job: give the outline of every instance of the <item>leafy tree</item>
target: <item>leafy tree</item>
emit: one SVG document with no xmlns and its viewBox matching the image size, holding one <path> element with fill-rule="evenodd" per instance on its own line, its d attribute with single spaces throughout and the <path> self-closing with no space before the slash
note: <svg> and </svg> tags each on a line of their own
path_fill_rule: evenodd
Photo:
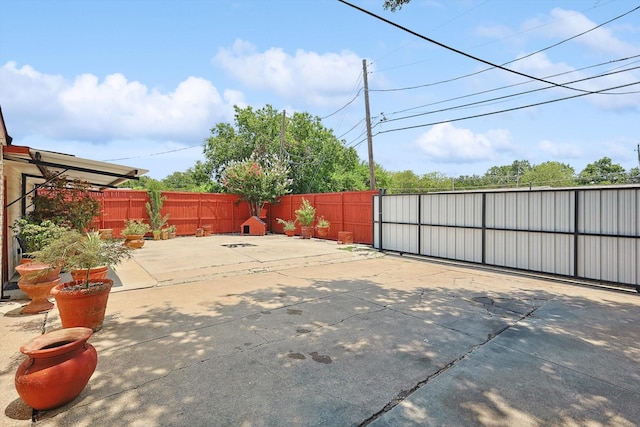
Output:
<svg viewBox="0 0 640 427">
<path fill-rule="evenodd" d="M 588 164 L 580 173 L 578 177 L 578 183 L 582 185 L 599 184 L 603 185 L 610 184 L 618 184 L 625 183 L 627 178 L 625 169 L 620 164 L 613 164 L 611 159 L 607 157 L 603 157 L 603 158 L 593 163 Z"/>
<path fill-rule="evenodd" d="M 195 172 L 196 182 L 201 183 L 206 179 L 220 186 L 226 167 L 235 162 L 240 162 L 252 155 L 257 159 L 275 156 L 287 162 L 292 193 L 306 193 L 349 190 L 362 187 L 355 182 L 353 172 L 357 167 L 360 160 L 354 148 L 347 147 L 333 135 L 332 130 L 323 127 L 318 117 L 313 117 L 307 113 L 294 113 L 292 117 L 285 117 L 284 143 L 281 145 L 282 114 L 274 109 L 270 104 L 255 111 L 250 107 L 242 108 L 235 106 L 234 124 L 219 123 L 211 130 L 212 136 L 205 141 L 204 149 L 205 161 L 196 164 Z"/>
<path fill-rule="evenodd" d="M 225 169 L 223 180 L 227 192 L 238 195 L 241 200 L 248 202 L 252 216 L 259 216 L 261 209 L 266 202 L 275 203 L 280 196 L 290 192 L 289 187 L 290 182 L 287 176 L 288 169 L 284 164 L 273 156 L 259 159 L 257 155 L 253 155 L 246 160 L 232 163 Z"/>
<path fill-rule="evenodd" d="M 520 184 L 520 179 L 523 174 L 532 168 L 528 160 L 516 160 L 511 165 L 499 166 L 493 166 L 486 172 L 484 177 L 487 185 L 497 187 L 501 187 L 508 186 L 506 187 L 519 186 Z"/>
<path fill-rule="evenodd" d="M 546 186 L 559 187 L 575 185 L 575 171 L 570 165 L 554 161 L 547 161 L 535 166 L 523 174 L 520 180 L 520 182 L 526 185 L 539 186 Z"/>
<path fill-rule="evenodd" d="M 397 172 L 392 172 L 390 175 L 389 194 L 415 193 L 419 191 L 420 183 L 420 177 L 410 170 L 403 171 Z"/>
<path fill-rule="evenodd" d="M 452 184 L 452 189 L 456 190 L 470 189 L 468 190 L 476 189 L 480 189 L 486 186 L 486 179 L 478 175 L 466 176 L 468 175 L 462 175 L 456 178 Z"/>
<path fill-rule="evenodd" d="M 630 183 L 640 183 L 640 168 L 636 167 L 629 170 L 627 182 Z"/>
<path fill-rule="evenodd" d="M 96 216 L 100 214 L 101 203 L 92 193 L 89 183 L 77 179 L 71 180 L 61 175 L 54 178 L 49 179 L 47 183 L 33 198 L 33 209 L 29 214 L 29 221 L 35 223 L 41 223 L 45 220 L 49 220 L 58 225 L 69 226 L 79 231 L 84 232 Z"/>
<path fill-rule="evenodd" d="M 160 181 L 150 177 L 145 176 L 141 176 L 138 180 L 129 180 L 119 186 L 121 188 L 129 188 L 139 190 L 145 190 L 154 186 L 160 185 Z"/>
<path fill-rule="evenodd" d="M 407 4 L 412 0 L 385 0 L 383 4 L 384 9 L 391 10 L 389 11 L 394 12 L 401 9 L 403 5 Z"/>
</svg>

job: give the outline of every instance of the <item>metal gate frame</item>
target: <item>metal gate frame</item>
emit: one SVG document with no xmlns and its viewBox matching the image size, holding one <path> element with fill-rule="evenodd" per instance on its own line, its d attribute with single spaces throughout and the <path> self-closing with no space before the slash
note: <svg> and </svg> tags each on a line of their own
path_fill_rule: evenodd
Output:
<svg viewBox="0 0 640 427">
<path fill-rule="evenodd" d="M 487 266 L 511 269 L 640 288 L 640 185 L 635 185 L 550 189 L 521 189 L 388 195 L 382 190 L 373 198 L 373 247 L 379 250 L 466 262 Z"/>
</svg>

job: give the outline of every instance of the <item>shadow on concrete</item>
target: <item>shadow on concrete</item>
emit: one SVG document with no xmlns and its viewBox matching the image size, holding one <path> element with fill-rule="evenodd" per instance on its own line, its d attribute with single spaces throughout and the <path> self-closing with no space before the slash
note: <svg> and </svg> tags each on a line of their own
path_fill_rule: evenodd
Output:
<svg viewBox="0 0 640 427">
<path fill-rule="evenodd" d="M 262 290 L 216 296 L 207 293 L 206 284 L 200 285 L 201 293 L 179 301 L 165 300 L 161 305 L 144 302 L 145 295 L 156 290 L 128 292 L 128 309 L 109 312 L 103 329 L 90 339 L 99 352 L 99 365 L 87 388 L 76 400 L 61 408 L 36 414 L 45 425 L 207 425 L 288 426 L 407 425 L 570 425 L 631 425 L 640 418 L 637 402 L 640 395 L 640 307 L 635 301 L 627 304 L 602 292 L 599 299 L 553 294 L 539 290 L 488 292 L 470 288 L 420 287 L 396 290 L 368 280 L 322 280 L 305 287 L 281 285 Z"/>
</svg>

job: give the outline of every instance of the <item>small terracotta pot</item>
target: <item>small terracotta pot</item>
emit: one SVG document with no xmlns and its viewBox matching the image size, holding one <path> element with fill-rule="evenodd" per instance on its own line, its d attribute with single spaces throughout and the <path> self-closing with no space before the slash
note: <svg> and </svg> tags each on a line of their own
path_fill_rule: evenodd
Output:
<svg viewBox="0 0 640 427">
<path fill-rule="evenodd" d="M 129 247 L 133 249 L 139 249 L 143 247 L 144 245 L 144 235 L 126 235 L 125 238 L 124 245 Z"/>
<path fill-rule="evenodd" d="M 97 353 L 94 347 L 86 342 L 92 334 L 91 328 L 70 328 L 50 332 L 36 337 L 20 347 L 20 351 L 28 357 L 17 369 L 15 377 L 15 387 L 22 400 L 31 407 L 38 410 L 47 410 L 61 406 L 73 400 L 80 394 L 87 384 L 97 365 Z"/>
<path fill-rule="evenodd" d="M 289 237 L 291 237 L 295 235 L 295 230 L 284 230 L 285 235 Z"/>
<path fill-rule="evenodd" d="M 54 296 L 57 304 L 63 328 L 80 327 L 86 327 L 91 329 L 95 332 L 101 329 L 103 324 L 110 290 L 114 282 L 109 279 L 100 279 L 94 282 L 90 280 L 90 284 L 88 288 L 84 289 L 82 288 L 84 281 L 78 281 L 68 282 L 55 286 L 51 292 Z"/>
<path fill-rule="evenodd" d="M 323 227 L 317 226 L 316 228 L 317 236 L 321 238 L 323 238 L 327 237 L 329 231 L 329 227 Z"/>
<path fill-rule="evenodd" d="M 313 227 L 307 226 L 301 226 L 300 229 L 301 236 L 299 236 L 303 239 L 310 239 L 313 235 Z"/>
</svg>

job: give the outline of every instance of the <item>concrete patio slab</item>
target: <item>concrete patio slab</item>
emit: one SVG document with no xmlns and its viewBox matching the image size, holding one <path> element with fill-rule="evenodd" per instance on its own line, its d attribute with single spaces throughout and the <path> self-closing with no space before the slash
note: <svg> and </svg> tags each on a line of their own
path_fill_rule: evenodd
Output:
<svg viewBox="0 0 640 427">
<path fill-rule="evenodd" d="M 634 425 L 640 416 L 636 403 L 640 397 L 640 298 L 633 294 L 493 271 L 382 254 L 365 247 L 338 245 L 334 242 L 269 235 L 192 237 L 149 242 L 115 272 L 123 285 L 111 291 L 104 328 L 89 339 L 99 353 L 98 366 L 86 389 L 73 402 L 54 410 L 34 413 L 19 399 L 13 385 L 13 375 L 22 358 L 18 345 L 35 335 L 61 327 L 57 310 L 30 316 L 20 316 L 21 301 L 0 302 L 2 340 L 0 372 L 0 403 L 4 409 L 0 424 L 10 426 L 40 425 L 53 426 L 129 425 L 134 426 L 386 426 L 459 425 L 499 426 L 526 425 Z"/>
</svg>

